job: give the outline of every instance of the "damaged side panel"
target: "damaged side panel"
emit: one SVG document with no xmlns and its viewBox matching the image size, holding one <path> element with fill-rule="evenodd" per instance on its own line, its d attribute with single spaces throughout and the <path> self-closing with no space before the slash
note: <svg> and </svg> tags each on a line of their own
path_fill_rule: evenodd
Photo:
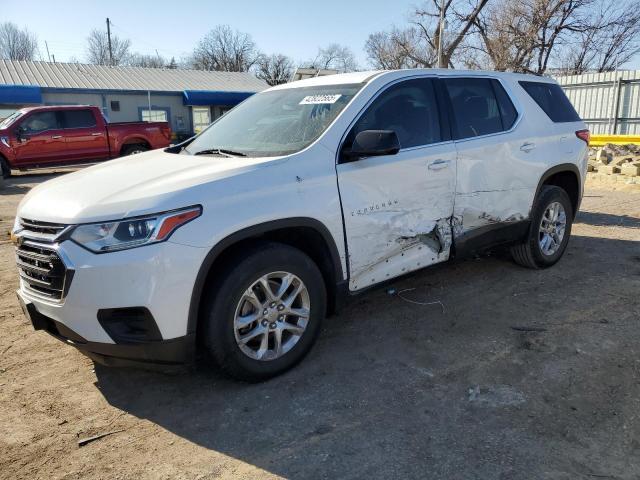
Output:
<svg viewBox="0 0 640 480">
<path fill-rule="evenodd" d="M 369 158 L 346 164 L 338 165 L 338 176 L 345 223 L 350 269 L 350 290 L 357 290 L 426 266 L 449 259 L 452 240 L 451 220 L 455 188 L 455 153 L 449 144 L 434 147 L 401 152 L 394 156 Z M 448 159 L 451 167 L 434 171 L 428 169 L 429 161 Z"/>
<path fill-rule="evenodd" d="M 479 228 L 492 224 L 507 224 L 529 219 L 530 211 L 534 189 L 522 188 L 506 192 L 501 190 L 476 192 L 468 194 L 457 194 L 454 209 L 453 230 L 454 238 L 457 238 Z"/>
</svg>

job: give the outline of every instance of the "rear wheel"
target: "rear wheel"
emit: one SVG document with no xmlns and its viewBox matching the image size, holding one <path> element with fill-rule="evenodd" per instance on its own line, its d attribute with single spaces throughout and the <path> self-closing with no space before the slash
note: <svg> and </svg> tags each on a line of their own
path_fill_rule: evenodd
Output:
<svg viewBox="0 0 640 480">
<path fill-rule="evenodd" d="M 571 202 L 565 190 L 556 186 L 544 185 L 541 190 L 532 211 L 530 228 L 525 242 L 511 247 L 511 254 L 516 263 L 529 268 L 544 268 L 554 265 L 563 255 L 569 240 L 574 215 Z"/>
<path fill-rule="evenodd" d="M 265 380 L 284 372 L 296 364 L 308 353 L 316 339 L 326 311 L 326 291 L 322 275 L 314 262 L 300 250 L 286 245 L 273 243 L 264 245 L 249 252 L 229 264 L 225 272 L 220 272 L 220 280 L 211 284 L 212 294 L 205 308 L 204 342 L 212 358 L 225 373 L 238 379 L 254 382 Z"/>
<path fill-rule="evenodd" d="M 140 144 L 136 144 L 134 145 L 130 145 L 123 148 L 122 152 L 122 156 L 125 156 L 132 155 L 144 152 L 149 150 L 149 149 L 146 145 Z"/>
</svg>

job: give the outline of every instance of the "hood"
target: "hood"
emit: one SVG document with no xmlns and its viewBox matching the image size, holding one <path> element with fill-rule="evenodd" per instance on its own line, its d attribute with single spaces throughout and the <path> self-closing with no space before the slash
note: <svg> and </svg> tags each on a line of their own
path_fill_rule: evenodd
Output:
<svg viewBox="0 0 640 480">
<path fill-rule="evenodd" d="M 31 190 L 22 201 L 18 209 L 18 216 L 29 219 L 58 223 L 83 223 L 116 219 L 174 209 L 200 203 L 200 199 L 192 192 L 198 186 L 251 171 L 275 160 L 274 158 L 231 158 L 215 156 L 197 156 L 166 153 L 161 149 L 113 160 L 49 180 Z"/>
</svg>

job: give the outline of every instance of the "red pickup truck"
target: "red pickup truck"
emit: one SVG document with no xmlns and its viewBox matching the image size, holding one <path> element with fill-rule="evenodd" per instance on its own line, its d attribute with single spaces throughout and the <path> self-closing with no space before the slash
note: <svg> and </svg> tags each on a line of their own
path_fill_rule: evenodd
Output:
<svg viewBox="0 0 640 480">
<path fill-rule="evenodd" d="M 0 123 L 0 176 L 9 176 L 12 169 L 21 169 L 66 165 L 100 161 L 153 149 L 166 147 L 170 145 L 171 131 L 168 122 L 141 122 L 107 123 L 98 107 L 92 106 L 46 106 L 26 108 L 17 111 Z"/>
</svg>

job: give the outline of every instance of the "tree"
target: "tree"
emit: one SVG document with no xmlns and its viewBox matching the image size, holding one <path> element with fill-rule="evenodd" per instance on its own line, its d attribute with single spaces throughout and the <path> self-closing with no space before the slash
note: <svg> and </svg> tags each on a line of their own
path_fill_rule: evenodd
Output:
<svg viewBox="0 0 640 480">
<path fill-rule="evenodd" d="M 199 42 L 192 55 L 191 61 L 192 67 L 201 70 L 208 70 L 238 72 L 247 71 L 257 63 L 260 55 L 250 35 L 232 29 L 227 25 L 218 25 L 203 38 Z"/>
<path fill-rule="evenodd" d="M 588 31 L 590 27 L 588 21 L 589 7 L 595 0 L 504 0 L 493 4 L 487 11 L 485 16 L 478 16 L 475 23 L 482 41 L 482 50 L 489 58 L 494 68 L 498 70 L 509 70 L 529 73 L 544 74 L 549 67 L 554 54 L 558 52 L 576 33 Z"/>
<path fill-rule="evenodd" d="M 91 63 L 98 65 L 107 65 L 116 66 L 126 62 L 129 57 L 131 43 L 129 39 L 122 39 L 115 35 L 111 35 L 111 42 L 113 57 L 112 63 L 110 57 L 107 31 L 97 29 L 93 29 L 87 39 L 87 47 L 86 52 L 87 56 L 87 60 Z"/>
<path fill-rule="evenodd" d="M 166 66 L 167 69 L 177 69 L 178 67 L 178 65 L 175 59 L 175 57 L 171 57 L 170 61 L 169 62 Z"/>
<path fill-rule="evenodd" d="M 286 83 L 290 80 L 294 72 L 294 62 L 288 57 L 281 54 L 274 54 L 269 56 L 265 55 L 261 56 L 257 63 L 257 67 L 256 76 L 261 79 L 265 80 L 270 86 Z"/>
<path fill-rule="evenodd" d="M 309 68 L 324 69 L 329 69 L 336 70 L 342 73 L 354 71 L 358 69 L 357 61 L 355 60 L 355 56 L 349 47 L 334 43 L 324 48 L 319 48 L 318 53 L 314 60 L 305 63 L 304 66 Z"/>
<path fill-rule="evenodd" d="M 590 17 L 590 28 L 579 32 L 578 40 L 571 45 L 564 56 L 561 67 L 562 71 L 568 74 L 580 74 L 589 71 L 605 72 L 613 70 L 629 61 L 640 52 L 640 1 L 636 0 L 630 2 L 622 3 L 616 5 L 602 4 Z"/>
<path fill-rule="evenodd" d="M 478 16 L 489 0 L 432 0 L 415 9 L 411 12 L 409 25 L 404 28 L 394 28 L 388 32 L 379 32 L 370 36 L 365 46 L 370 63 L 376 66 L 394 65 L 400 68 L 415 67 L 432 67 L 438 65 L 438 55 L 439 45 L 442 46 L 441 66 L 453 66 L 454 58 L 462 43 L 471 36 Z M 442 23 L 448 25 L 447 29 L 441 32 Z M 440 22 L 441 14 L 445 22 Z"/>
<path fill-rule="evenodd" d="M 370 34 L 365 44 L 365 49 L 370 64 L 377 69 L 390 69 L 416 68 L 424 65 L 419 62 L 415 61 L 416 55 L 412 48 L 409 50 L 403 46 L 410 45 L 416 45 L 416 41 L 406 41 L 399 37 L 409 33 L 409 30 L 400 31 L 394 28 L 391 32 L 385 32 L 383 31 Z"/>
<path fill-rule="evenodd" d="M 0 25 L 0 58 L 11 60 L 34 60 L 38 52 L 38 43 L 36 35 L 30 32 L 26 29 L 20 30 L 17 25 L 11 22 L 5 22 Z"/>
<path fill-rule="evenodd" d="M 168 69 L 167 63 L 165 59 L 159 55 L 142 54 L 138 53 L 134 53 L 123 59 L 121 63 L 130 66 L 150 68 L 164 68 L 166 65 Z"/>
</svg>

